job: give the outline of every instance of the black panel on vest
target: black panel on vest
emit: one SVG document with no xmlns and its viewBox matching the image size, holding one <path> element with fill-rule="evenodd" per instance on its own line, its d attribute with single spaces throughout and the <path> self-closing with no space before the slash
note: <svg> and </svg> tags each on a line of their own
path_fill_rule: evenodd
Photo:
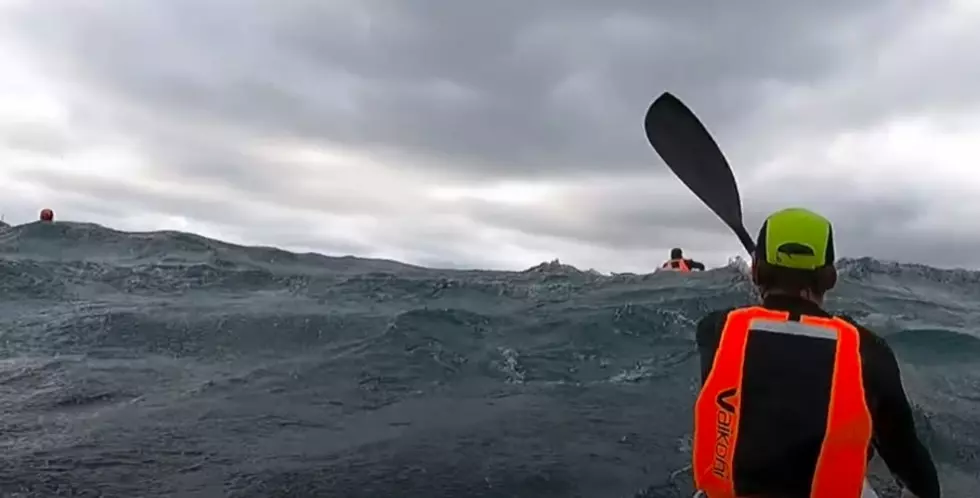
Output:
<svg viewBox="0 0 980 498">
<path fill-rule="evenodd" d="M 780 491 L 808 495 L 809 490 L 791 489 L 811 480 L 826 428 L 836 344 L 836 340 L 754 330 L 749 332 L 743 373 L 739 430 L 734 465 L 735 486 L 737 494 Z M 751 483 L 754 489 L 742 489 L 739 481 Z M 794 463 L 780 469 L 778 462 Z M 806 466 L 800 466 L 801 461 L 813 462 Z"/>
</svg>

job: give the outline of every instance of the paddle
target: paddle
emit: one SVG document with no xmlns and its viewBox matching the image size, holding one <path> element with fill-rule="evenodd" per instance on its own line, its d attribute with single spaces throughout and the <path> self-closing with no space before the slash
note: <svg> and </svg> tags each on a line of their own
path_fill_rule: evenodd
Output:
<svg viewBox="0 0 980 498">
<path fill-rule="evenodd" d="M 665 92 L 651 104 L 645 119 L 645 130 L 649 142 L 676 176 L 709 208 L 732 229 L 751 256 L 755 248 L 754 241 L 744 227 L 739 191 L 730 166 L 715 141 L 693 112 L 672 94 Z"/>
</svg>

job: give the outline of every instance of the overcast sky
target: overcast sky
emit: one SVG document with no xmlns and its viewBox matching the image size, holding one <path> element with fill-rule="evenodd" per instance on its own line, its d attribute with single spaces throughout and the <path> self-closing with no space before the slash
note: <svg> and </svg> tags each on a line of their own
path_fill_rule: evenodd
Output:
<svg viewBox="0 0 980 498">
<path fill-rule="evenodd" d="M 827 0 L 817 3 L 766 0 L 682 2 L 559 0 L 0 0 L 0 207 L 12 223 L 34 220 L 41 207 L 52 207 L 60 220 L 90 221 L 125 230 L 182 229 L 235 242 L 395 259 L 427 265 L 520 269 L 550 259 L 606 271 L 646 271 L 664 260 L 671 246 L 681 246 L 689 256 L 716 265 L 741 251 L 736 239 L 666 168 L 644 139 L 642 121 L 649 103 L 667 89 L 693 107 L 726 152 L 741 186 L 748 228 L 754 234 L 766 212 L 792 205 L 812 208 L 835 220 L 839 254 L 980 268 L 980 2 L 964 0 Z"/>
</svg>

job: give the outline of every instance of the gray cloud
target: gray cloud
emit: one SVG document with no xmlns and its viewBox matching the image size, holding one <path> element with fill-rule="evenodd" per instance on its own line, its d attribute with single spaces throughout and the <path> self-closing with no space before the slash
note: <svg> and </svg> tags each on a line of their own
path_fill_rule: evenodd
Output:
<svg viewBox="0 0 980 498">
<path fill-rule="evenodd" d="M 718 1 L 680 7 L 633 0 L 613 7 L 591 2 L 513 2 L 385 1 L 275 4 L 268 2 L 129 2 L 105 0 L 98 9 L 44 1 L 14 22 L 58 60 L 62 70 L 116 95 L 124 104 L 152 108 L 170 119 L 227 121 L 259 130 L 363 145 L 390 146 L 439 160 L 429 165 L 474 166 L 479 175 L 532 175 L 540 171 L 591 172 L 600 166 L 609 171 L 643 167 L 652 160 L 649 149 L 638 139 L 643 108 L 664 88 L 676 89 L 703 110 L 703 116 L 721 136 L 766 105 L 775 85 L 818 85 L 847 70 L 862 46 L 873 45 L 877 31 L 861 32 L 879 16 L 914 14 L 885 2 L 836 2 L 809 7 L 773 1 L 757 1 L 750 7 Z"/>
<path fill-rule="evenodd" d="M 100 140 L 123 144 L 148 160 L 140 174 L 214 194 L 148 190 L 145 182 L 38 171 L 31 179 L 62 192 L 75 192 L 80 211 L 105 213 L 104 204 L 200 219 L 291 246 L 396 252 L 417 261 L 478 261 L 481 230 L 505 232 L 530 254 L 605 248 L 600 258 L 679 245 L 715 255 L 739 250 L 723 225 L 667 173 L 642 136 L 642 116 L 651 99 L 668 88 L 690 103 L 716 136 L 743 180 L 767 162 L 779 161 L 786 147 L 829 140 L 842 130 L 862 129 L 905 114 L 963 109 L 977 104 L 979 77 L 968 69 L 974 50 L 944 50 L 940 47 L 980 47 L 979 30 L 951 29 L 931 47 L 925 34 L 947 7 L 931 2 L 833 0 L 814 5 L 775 1 L 678 3 L 563 1 L 462 2 L 428 0 L 270 1 L 253 0 L 169 1 L 106 0 L 81 4 L 39 0 L 24 3 L 4 16 L 0 30 L 56 88 L 71 111 L 66 129 L 0 127 L 0 144 L 41 154 L 71 157 L 71 151 Z M 774 188 L 764 179 L 745 183 L 746 219 L 753 232 L 765 213 L 789 203 L 818 207 L 837 222 L 841 252 L 916 259 L 936 257 L 923 246 L 893 243 L 914 221 L 943 207 L 923 192 L 881 189 L 846 198 L 837 178 Z M 425 190 L 444 184 L 483 184 L 510 179 L 578 184 L 542 205 L 507 204 L 471 198 L 448 205 L 431 200 Z M 298 165 L 284 156 L 256 154 L 258 143 L 302 143 L 309 147 L 344 148 L 385 163 L 376 167 L 352 156 L 337 165 Z M 361 239 L 307 228 L 337 215 L 364 218 Z M 940 263 L 978 265 L 980 260 L 953 246 Z M 598 254 L 588 264 L 602 266 Z"/>
</svg>

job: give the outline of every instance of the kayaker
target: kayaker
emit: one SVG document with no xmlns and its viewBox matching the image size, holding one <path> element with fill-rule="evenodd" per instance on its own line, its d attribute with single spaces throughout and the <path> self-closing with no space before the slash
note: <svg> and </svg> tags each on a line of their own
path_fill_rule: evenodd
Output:
<svg viewBox="0 0 980 498">
<path fill-rule="evenodd" d="M 895 355 L 883 339 L 846 316 L 834 316 L 823 310 L 824 297 L 837 283 L 832 225 L 826 218 L 805 209 L 791 208 L 771 214 L 761 226 L 750 274 L 762 297 L 762 305 L 711 312 L 698 323 L 696 337 L 700 358 L 702 386 L 696 403 L 692 469 L 697 487 L 709 498 L 857 498 L 862 495 L 869 460 L 876 450 L 900 484 L 919 498 L 940 498 L 940 486 L 932 456 L 917 435 L 910 404 L 905 393 Z"/>
<path fill-rule="evenodd" d="M 670 255 L 670 259 L 661 265 L 661 270 L 671 271 L 688 272 L 695 270 L 705 271 L 705 267 L 702 263 L 694 260 L 684 258 L 682 249 L 678 248 L 672 248 Z"/>
</svg>

